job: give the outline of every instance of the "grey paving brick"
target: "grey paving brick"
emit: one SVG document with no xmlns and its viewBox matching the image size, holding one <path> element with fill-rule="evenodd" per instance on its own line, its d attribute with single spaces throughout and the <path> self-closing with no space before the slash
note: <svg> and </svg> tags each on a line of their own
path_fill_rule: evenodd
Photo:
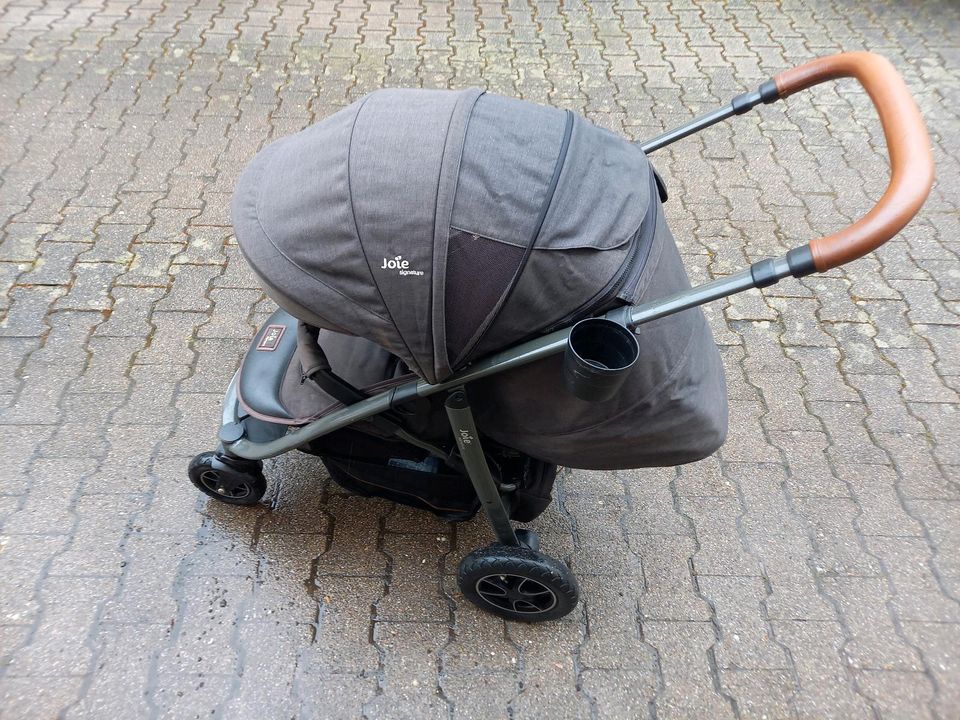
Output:
<svg viewBox="0 0 960 720">
<path fill-rule="evenodd" d="M 680 501 L 682 510 L 690 518 L 695 529 L 698 548 L 693 557 L 693 566 L 696 574 L 715 575 L 735 575 L 752 576 L 760 574 L 755 559 L 750 556 L 736 530 L 739 515 L 744 511 L 738 499 L 698 498 Z"/>
<path fill-rule="evenodd" d="M 99 661 L 99 670 L 86 691 L 63 713 L 67 718 L 82 717 L 99 714 L 133 715 L 147 713 L 151 710 L 148 699 L 142 688 L 149 680 L 149 667 L 158 647 L 164 640 L 168 629 L 159 625 L 112 625 L 97 629 L 94 643 Z"/>
<path fill-rule="evenodd" d="M 630 579 L 602 578 L 591 576 L 583 579 L 583 587 L 591 589 L 592 602 L 586 607 L 587 619 L 591 628 L 591 633 L 580 646 L 579 658 L 585 667 L 597 669 L 627 669 L 642 670 L 648 673 L 654 670 L 656 659 L 652 650 L 643 640 L 639 622 L 641 609 L 637 600 L 637 584 Z"/>
<path fill-rule="evenodd" d="M 783 649 L 774 642 L 764 619 L 761 605 L 766 593 L 761 578 L 723 577 L 699 577 L 698 583 L 702 593 L 713 609 L 722 634 L 714 649 L 717 666 L 722 669 L 789 669 L 789 661 Z"/>
<path fill-rule="evenodd" d="M 380 653 L 371 641 L 372 607 L 384 591 L 383 579 L 362 577 L 351 578 L 335 577 L 321 577 L 315 582 L 319 605 L 315 643 L 303 650 L 300 661 L 304 672 L 312 675 L 335 669 L 339 672 L 366 673 L 375 674 L 380 660 Z"/>
<path fill-rule="evenodd" d="M 62 676 L 39 683 L 36 678 L 24 677 L 11 677 L 4 680 L 0 696 L 4 709 L 15 716 L 27 718 L 37 717 L 48 708 L 63 709 L 74 703 L 80 694 L 85 681 L 81 677 Z"/>
<path fill-rule="evenodd" d="M 649 717 L 656 691 L 652 673 L 627 670 L 588 669 L 581 672 L 581 688 L 590 701 L 591 708 L 595 708 L 599 716 L 611 718 L 634 718 Z"/>
<path fill-rule="evenodd" d="M 874 670 L 922 671 L 922 664 L 919 654 L 899 636 L 893 619 L 887 605 L 890 595 L 885 583 L 881 578 L 857 577 L 827 577 L 822 579 L 823 586 L 837 601 L 852 637 L 845 650 L 851 666 L 859 669 Z M 869 598 L 869 603 L 861 602 L 861 598 Z"/>
<path fill-rule="evenodd" d="M 794 704 L 798 691 L 796 680 L 790 672 L 782 670 L 754 669 L 744 669 L 734 668 L 721 670 L 721 686 L 736 702 L 737 712 L 741 718 L 755 718 L 788 717 L 793 712 Z"/>
<path fill-rule="evenodd" d="M 913 622 L 903 622 L 903 632 L 908 641 L 914 644 L 926 659 L 927 665 L 936 683 L 931 708 L 936 713 L 949 715 L 960 699 L 960 689 L 953 680 L 957 670 L 958 659 L 955 650 L 958 638 L 958 633 L 956 624 Z"/>
<path fill-rule="evenodd" d="M 6 669 L 6 676 L 40 678 L 84 675 L 88 672 L 92 657 L 92 649 L 86 644 L 86 637 L 95 618 L 99 599 L 112 590 L 116 583 L 115 579 L 50 577 L 43 582 L 38 599 L 42 607 L 43 624 L 31 637 L 29 644 L 18 651 L 11 659 Z M 78 631 L 68 634 L 60 633 L 60 626 L 65 623 L 71 624 Z"/>
<path fill-rule="evenodd" d="M 714 717 L 735 717 L 730 699 L 719 694 L 714 685 L 708 654 L 716 641 L 710 623 L 676 622 L 644 622 L 644 633 L 649 642 L 658 652 L 663 673 L 663 684 L 654 700 L 657 717 L 709 716 Z"/>
<path fill-rule="evenodd" d="M 448 717 L 450 705 L 438 690 L 437 667 L 435 663 L 423 662 L 421 658 L 431 656 L 447 642 L 448 629 L 442 624 L 409 622 L 395 623 L 378 621 L 373 628 L 372 641 L 383 653 L 386 670 L 380 682 L 381 693 L 364 705 L 364 712 L 376 716 L 390 715 L 399 708 L 413 716 L 432 717 Z"/>
<path fill-rule="evenodd" d="M 934 718 L 932 707 L 934 691 L 930 678 L 920 672 L 885 671 L 867 670 L 856 673 L 864 694 L 873 698 L 875 707 L 882 716 L 897 716 L 925 718 Z"/>
<path fill-rule="evenodd" d="M 310 642 L 312 629 L 309 624 L 270 623 L 245 623 L 236 629 L 236 640 L 245 652 L 244 657 L 243 676 L 231 697 L 224 703 L 223 712 L 230 717 L 247 718 L 261 717 L 265 714 L 272 717 L 294 717 L 299 710 L 300 700 L 295 691 L 298 653 L 301 647 Z"/>
<path fill-rule="evenodd" d="M 814 569 L 816 573 L 830 577 L 845 575 L 865 577 L 880 577 L 881 571 L 877 559 L 865 550 L 859 527 L 860 510 L 855 500 L 843 498 L 806 498 L 797 501 L 797 509 L 816 538 L 817 552 Z"/>
<path fill-rule="evenodd" d="M 859 508 L 857 523 L 861 531 L 867 535 L 882 535 L 906 537 L 922 535 L 922 526 L 910 512 L 909 508 L 901 498 L 903 483 L 899 475 L 890 468 L 876 468 L 853 464 L 838 464 L 836 466 L 837 475 L 850 486 Z"/>
</svg>

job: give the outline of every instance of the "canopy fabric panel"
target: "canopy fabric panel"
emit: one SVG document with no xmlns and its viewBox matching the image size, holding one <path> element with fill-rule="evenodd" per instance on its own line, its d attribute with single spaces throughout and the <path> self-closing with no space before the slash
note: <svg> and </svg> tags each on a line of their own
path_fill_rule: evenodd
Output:
<svg viewBox="0 0 960 720">
<path fill-rule="evenodd" d="M 638 232 L 650 204 L 650 168 L 643 154 L 627 141 L 598 128 L 573 113 L 472 90 L 454 92 L 442 90 L 380 90 L 305 130 L 269 145 L 251 162 L 239 181 L 232 206 L 237 239 L 250 264 L 281 307 L 312 324 L 371 340 L 401 358 L 426 381 L 439 382 L 474 358 L 544 331 L 596 300 L 612 302 L 621 290 L 610 285 L 637 252 Z"/>
</svg>

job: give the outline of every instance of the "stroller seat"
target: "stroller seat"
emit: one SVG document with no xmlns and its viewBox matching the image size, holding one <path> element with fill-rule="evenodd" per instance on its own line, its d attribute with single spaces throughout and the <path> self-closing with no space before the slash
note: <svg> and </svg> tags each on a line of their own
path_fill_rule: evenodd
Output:
<svg viewBox="0 0 960 720">
<path fill-rule="evenodd" d="M 242 408 L 255 418 L 280 425 L 301 425 L 335 411 L 344 404 L 315 384 L 306 381 L 305 373 L 316 360 L 311 345 L 319 343 L 334 372 L 356 388 L 371 394 L 405 382 L 413 377 L 400 360 L 376 344 L 364 339 L 324 330 L 317 331 L 283 310 L 277 310 L 257 333 L 242 363 L 238 381 L 238 399 Z"/>
<path fill-rule="evenodd" d="M 319 365 L 328 365 L 335 375 L 364 394 L 376 394 L 416 377 L 400 359 L 368 340 L 311 327 L 279 308 L 256 334 L 241 365 L 237 385 L 237 400 L 242 410 L 260 423 L 248 423 L 248 431 L 264 438 L 281 436 L 287 427 L 303 425 L 333 412 L 345 405 L 310 379 Z M 334 481 L 354 493 L 379 496 L 425 509 L 449 520 L 466 520 L 479 510 L 479 501 L 463 469 L 448 467 L 442 460 L 380 431 L 374 421 L 362 421 L 322 437 L 301 449 L 322 459 Z M 508 447 L 490 443 L 489 461 L 496 478 L 514 487 L 510 516 L 525 521 L 538 516 L 548 504 L 557 467 L 534 459 Z M 396 410 L 405 427 L 422 440 L 444 445 L 450 432 L 442 408 L 428 398 L 416 398 Z"/>
</svg>

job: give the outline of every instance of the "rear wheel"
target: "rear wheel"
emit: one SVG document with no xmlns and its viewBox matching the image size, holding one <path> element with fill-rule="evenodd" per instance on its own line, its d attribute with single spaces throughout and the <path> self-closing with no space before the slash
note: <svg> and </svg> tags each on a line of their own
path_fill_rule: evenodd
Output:
<svg viewBox="0 0 960 720">
<path fill-rule="evenodd" d="M 563 563 L 528 547 L 513 547 L 500 544 L 494 544 L 470 553 L 460 564 L 458 582 L 461 591 L 467 599 L 483 609 L 510 620 L 537 622 L 560 618 L 572 611 L 578 602 L 579 589 L 572 571 Z"/>
<path fill-rule="evenodd" d="M 191 482 L 202 492 L 222 502 L 237 505 L 256 505 L 266 492 L 267 486 L 260 462 L 226 459 L 213 452 L 206 452 L 195 456 L 189 464 L 188 473 Z"/>
</svg>

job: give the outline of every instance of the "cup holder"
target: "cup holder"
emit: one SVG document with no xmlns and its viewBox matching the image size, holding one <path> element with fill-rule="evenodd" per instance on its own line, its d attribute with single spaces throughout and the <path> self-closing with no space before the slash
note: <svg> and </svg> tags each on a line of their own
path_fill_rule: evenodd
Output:
<svg viewBox="0 0 960 720">
<path fill-rule="evenodd" d="M 605 401 L 614 397 L 639 357 L 639 344 L 633 332 L 621 324 L 605 318 L 587 318 L 576 323 L 571 330 L 565 352 L 564 365 L 564 379 L 566 387 L 577 397 L 586 401 Z"/>
</svg>

